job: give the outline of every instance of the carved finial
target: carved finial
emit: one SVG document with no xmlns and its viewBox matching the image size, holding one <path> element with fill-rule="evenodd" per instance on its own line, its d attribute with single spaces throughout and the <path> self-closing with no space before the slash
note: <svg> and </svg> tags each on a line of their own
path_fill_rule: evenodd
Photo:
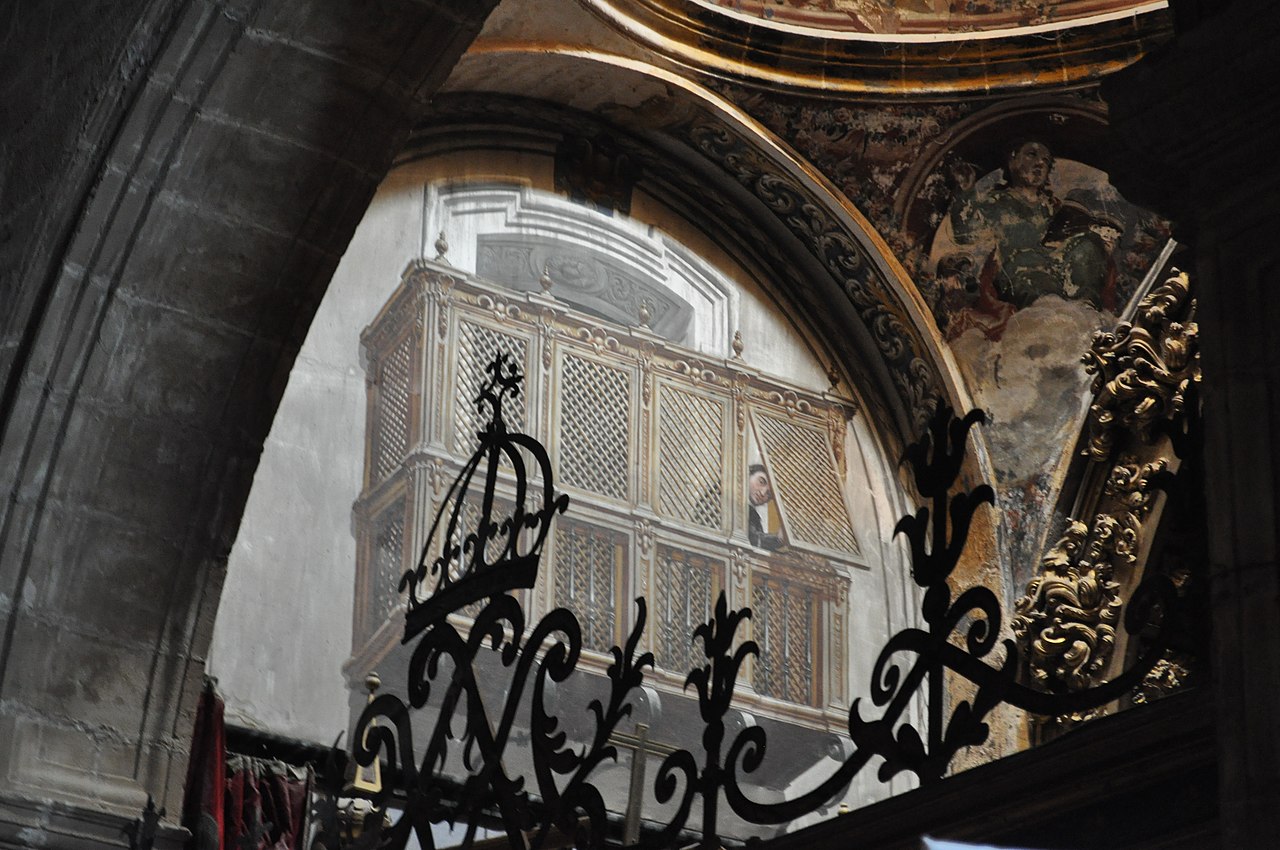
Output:
<svg viewBox="0 0 1280 850">
<path fill-rule="evenodd" d="M 549 266 L 544 264 L 542 272 L 539 278 L 538 282 L 543 292 L 549 295 L 553 285 L 553 281 L 549 273 Z"/>
<path fill-rule="evenodd" d="M 839 384 L 840 378 L 839 372 L 835 366 L 833 365 L 828 367 L 826 375 L 829 382 L 829 389 L 834 390 L 837 386 Z"/>
<path fill-rule="evenodd" d="M 639 324 L 641 328 L 648 329 L 652 318 L 652 312 L 650 304 L 646 301 L 642 301 L 639 306 L 638 312 Z"/>
<path fill-rule="evenodd" d="M 735 329 L 731 345 L 734 359 L 741 359 L 745 347 L 741 331 Z"/>
<path fill-rule="evenodd" d="M 445 260 L 449 245 L 446 238 L 445 232 L 441 230 L 434 244 L 437 254 L 435 258 L 436 262 Z"/>
<path fill-rule="evenodd" d="M 382 682 L 377 672 L 371 671 L 366 677 L 364 681 L 365 686 L 371 698 L 380 687 Z"/>
</svg>

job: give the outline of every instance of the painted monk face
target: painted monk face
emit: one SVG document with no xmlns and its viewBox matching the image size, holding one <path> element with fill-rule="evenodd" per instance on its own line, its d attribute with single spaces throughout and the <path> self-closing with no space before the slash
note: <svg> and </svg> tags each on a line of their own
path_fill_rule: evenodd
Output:
<svg viewBox="0 0 1280 850">
<path fill-rule="evenodd" d="M 1008 181 L 1012 186 L 1019 187 L 1041 188 L 1046 185 L 1052 165 L 1052 157 L 1047 147 L 1039 142 L 1029 140 L 1010 153 L 1008 163 Z"/>
</svg>

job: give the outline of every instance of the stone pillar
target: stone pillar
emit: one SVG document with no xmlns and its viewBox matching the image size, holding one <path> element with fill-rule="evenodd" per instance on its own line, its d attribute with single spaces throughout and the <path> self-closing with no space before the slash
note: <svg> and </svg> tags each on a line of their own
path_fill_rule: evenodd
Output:
<svg viewBox="0 0 1280 850">
<path fill-rule="evenodd" d="M 1176 218 L 1179 238 L 1193 248 L 1201 334 L 1212 618 L 1211 676 L 1216 711 L 1223 847 L 1269 847 L 1280 832 L 1280 166 L 1280 16 L 1269 2 L 1237 0 L 1214 13 L 1196 3 L 1174 3 L 1178 33 L 1173 44 L 1110 79 L 1103 87 L 1120 151 L 1112 179 L 1127 197 Z"/>
<path fill-rule="evenodd" d="M 226 563 L 260 453 L 296 353 L 334 269 L 378 184 L 434 93 L 474 37 L 496 0 L 158 0 L 86 5 L 84 15 L 52 0 L 31 0 L 10 24 L 48 27 L 9 88 L 67 73 L 74 85 L 51 85 L 40 115 L 1 127 L 0 170 L 23 209 L 0 220 L 0 253 L 26 245 L 21 261 L 7 265 L 0 359 L 0 583 L 0 847 L 125 846 L 123 826 L 139 816 L 149 792 L 169 813 L 161 844 L 181 841 L 172 823 L 180 811 L 194 708 Z M 6 29 L 13 46 L 25 40 Z"/>
</svg>

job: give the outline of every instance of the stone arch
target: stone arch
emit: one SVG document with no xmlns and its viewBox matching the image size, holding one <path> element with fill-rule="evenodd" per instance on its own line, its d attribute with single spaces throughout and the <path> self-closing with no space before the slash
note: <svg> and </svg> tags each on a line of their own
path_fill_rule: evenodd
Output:
<svg viewBox="0 0 1280 850">
<path fill-rule="evenodd" d="M 493 2 L 386 2 L 377 9 L 320 3 L 309 6 L 267 1 L 154 3 L 138 9 L 133 39 L 105 71 L 137 82 L 112 88 L 83 135 L 71 179 L 45 173 L 49 234 L 36 240 L 8 329 L 2 453 L 9 478 L 0 534 L 4 630 L 0 640 L 0 791 L 9 803 L 5 833 L 27 827 L 89 834 L 114 842 L 119 823 L 78 813 L 78 806 L 133 817 L 150 791 L 174 814 L 180 806 L 191 714 L 226 558 L 279 395 L 316 304 L 372 193 L 428 99 L 478 30 Z M 69 205 L 76 213 L 59 241 L 56 215 Z M 73 805 L 48 808 L 49 798 Z"/>
</svg>

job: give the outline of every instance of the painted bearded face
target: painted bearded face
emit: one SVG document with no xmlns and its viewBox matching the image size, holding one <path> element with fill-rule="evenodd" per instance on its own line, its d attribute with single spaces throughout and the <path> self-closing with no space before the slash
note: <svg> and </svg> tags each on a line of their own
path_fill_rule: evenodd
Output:
<svg viewBox="0 0 1280 850">
<path fill-rule="evenodd" d="M 1013 186 L 1039 189 L 1046 186 L 1052 166 L 1052 157 L 1047 147 L 1039 142 L 1030 141 L 1022 144 L 1010 154 L 1008 162 L 1008 181 Z"/>
</svg>

